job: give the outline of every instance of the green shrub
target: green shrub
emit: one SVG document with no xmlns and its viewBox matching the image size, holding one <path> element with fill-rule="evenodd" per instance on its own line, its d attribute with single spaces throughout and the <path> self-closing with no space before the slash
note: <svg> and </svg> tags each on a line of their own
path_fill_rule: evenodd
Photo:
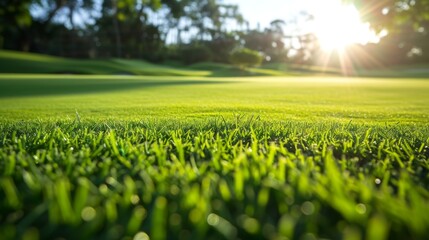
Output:
<svg viewBox="0 0 429 240">
<path fill-rule="evenodd" d="M 230 59 L 230 60 L 232 64 L 237 66 L 241 68 L 245 68 L 250 67 L 257 66 L 261 64 L 263 59 L 259 52 L 250 49 L 244 48 L 232 52 Z"/>
<path fill-rule="evenodd" d="M 212 60 L 212 54 L 210 50 L 210 49 L 205 46 L 199 45 L 190 45 L 183 47 L 180 51 L 180 55 L 182 59 L 182 61 L 186 64 L 192 64 L 202 62 L 207 62 Z"/>
</svg>

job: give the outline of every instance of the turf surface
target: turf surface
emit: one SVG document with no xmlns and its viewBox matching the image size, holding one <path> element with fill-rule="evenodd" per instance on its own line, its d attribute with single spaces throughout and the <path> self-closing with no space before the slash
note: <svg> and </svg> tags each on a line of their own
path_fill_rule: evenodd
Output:
<svg viewBox="0 0 429 240">
<path fill-rule="evenodd" d="M 228 77 L 239 76 L 283 76 L 291 74 L 282 70 L 258 68 L 250 68 L 245 70 L 239 69 L 227 64 L 205 63 L 201 63 L 190 66 L 159 64 L 155 64 L 140 60 L 112 59 L 70 59 L 39 54 L 8 51 L 0 50 L 0 73 L 14 73 L 65 74 L 102 74 L 125 75 L 162 76 L 197 76 L 201 77 L 206 76 Z"/>
<path fill-rule="evenodd" d="M 0 233 L 5 239 L 148 239 L 318 239 L 423 239 L 429 234 L 429 121 L 429 81 L 422 79 L 368 79 L 362 78 L 290 77 L 235 78 L 35 75 L 3 75 L 0 79 Z"/>
<path fill-rule="evenodd" d="M 99 74 L 118 75 L 152 76 L 223 77 L 286 76 L 306 76 L 310 75 L 341 76 L 342 74 L 341 68 L 337 67 L 318 66 L 282 63 L 265 63 L 261 66 L 256 68 L 239 69 L 231 65 L 227 64 L 208 62 L 197 63 L 189 66 L 184 65 L 177 62 L 150 63 L 142 60 L 120 59 L 71 59 L 40 54 L 0 50 L 0 73 L 33 74 L 90 74 L 95 75 Z M 388 78 L 429 78 L 429 73 L 428 66 L 423 64 L 415 64 L 402 66 L 380 67 L 377 69 L 349 69 L 348 75 L 365 77 Z"/>
<path fill-rule="evenodd" d="M 293 78 L 275 77 L 247 78 L 159 77 L 46 75 L 0 75 L 0 117 L 4 119 L 57 119 L 74 118 L 76 110 L 83 119 L 101 119 L 138 120 L 152 117 L 159 118 L 195 118 L 223 116 L 231 116 L 235 114 L 255 115 L 268 120 L 337 121 L 343 122 L 390 123 L 427 123 L 428 113 L 429 82 L 421 79 L 376 79 L 315 77 Z"/>
</svg>

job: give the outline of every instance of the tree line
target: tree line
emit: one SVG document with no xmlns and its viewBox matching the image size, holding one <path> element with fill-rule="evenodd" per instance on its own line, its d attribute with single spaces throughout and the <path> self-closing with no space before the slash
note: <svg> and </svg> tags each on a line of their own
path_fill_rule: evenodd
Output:
<svg viewBox="0 0 429 240">
<path fill-rule="evenodd" d="M 251 28 L 240 12 L 238 6 L 224 3 L 219 0 L 0 0 L 0 49 L 34 52 L 74 58 L 134 58 L 158 62 L 166 60 L 177 60 L 187 64 L 206 61 L 228 62 L 232 51 L 242 48 L 258 51 L 266 62 L 284 62 L 304 64 L 314 64 L 320 57 L 321 51 L 315 35 L 310 33 L 300 34 L 285 32 L 285 29 L 296 29 L 300 27 L 299 23 L 291 27 L 291 23 L 281 20 L 273 20 L 267 28 Z M 361 11 L 364 21 L 368 21 L 377 32 L 386 31 L 390 33 L 378 43 L 359 47 L 360 51 L 365 51 L 376 57 L 378 62 L 389 64 L 399 64 L 411 62 L 429 62 L 429 43 L 428 39 L 429 23 L 429 0 L 410 1 L 406 0 L 348 0 Z M 365 58 L 359 59 L 357 53 L 356 60 L 360 65 L 365 65 Z M 310 16 L 303 21 L 312 21 Z"/>
</svg>

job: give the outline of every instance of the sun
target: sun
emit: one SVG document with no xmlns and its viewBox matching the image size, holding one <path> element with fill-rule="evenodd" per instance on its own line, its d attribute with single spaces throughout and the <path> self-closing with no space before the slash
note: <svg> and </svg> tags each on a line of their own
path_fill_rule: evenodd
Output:
<svg viewBox="0 0 429 240">
<path fill-rule="evenodd" d="M 353 5 L 345 5 L 340 2 L 340 0 L 328 0 L 326 1 L 314 1 L 311 11 L 314 17 L 314 19 L 311 31 L 318 37 L 321 49 L 326 51 L 343 50 L 349 46 L 357 43 L 361 44 L 365 44 L 378 41 L 377 35 L 370 28 L 369 24 L 362 23 L 359 13 Z"/>
</svg>

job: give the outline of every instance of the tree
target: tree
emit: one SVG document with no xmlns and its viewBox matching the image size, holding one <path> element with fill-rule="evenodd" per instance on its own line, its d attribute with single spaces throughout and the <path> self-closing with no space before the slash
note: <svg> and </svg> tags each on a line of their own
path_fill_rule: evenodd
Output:
<svg viewBox="0 0 429 240">
<path fill-rule="evenodd" d="M 96 22 L 97 28 L 96 32 L 98 44 L 102 51 L 102 55 L 107 56 L 138 58 L 151 58 L 160 48 L 163 44 L 159 27 L 149 22 L 147 12 L 151 11 L 155 12 L 160 9 L 162 3 L 158 0 L 104 0 L 102 4 L 101 17 Z"/>
<path fill-rule="evenodd" d="M 196 43 L 192 43 L 182 47 L 180 52 L 181 58 L 182 61 L 186 64 L 192 64 L 200 62 L 207 62 L 212 60 L 212 53 L 208 47 L 202 44 Z"/>
<path fill-rule="evenodd" d="M 258 66 L 261 64 L 263 59 L 259 52 L 250 49 L 244 48 L 236 50 L 231 54 L 230 60 L 232 64 L 237 66 L 242 69 L 245 68 L 249 67 Z"/>
<path fill-rule="evenodd" d="M 394 30 L 398 26 L 408 22 L 413 23 L 414 27 L 418 28 L 425 22 L 429 20 L 429 0 L 354 0 L 342 0 L 349 3 L 353 3 L 361 14 L 362 20 L 371 24 L 372 28 L 377 31 L 381 31 L 385 29 L 390 30 Z"/>
<path fill-rule="evenodd" d="M 0 48 L 12 49 L 17 50 L 28 51 L 30 47 L 29 36 L 25 34 L 25 30 L 31 25 L 32 21 L 29 9 L 29 5 L 31 4 L 31 0 L 24 0 L 20 1 L 10 0 L 0 1 Z"/>
<path fill-rule="evenodd" d="M 67 25 L 72 29 L 76 29 L 76 23 L 75 18 L 79 17 L 81 20 L 81 22 L 85 20 L 90 21 L 92 16 L 91 12 L 94 11 L 95 5 L 96 0 L 31 0 L 32 8 L 36 9 L 37 14 L 32 17 L 47 29 L 54 21 Z"/>
<path fill-rule="evenodd" d="M 378 44 L 378 48 L 389 48 L 384 51 L 378 52 L 386 52 L 387 56 L 395 52 L 397 53 L 394 58 L 385 57 L 385 61 L 390 62 L 394 59 L 394 63 L 403 63 L 409 61 L 427 61 L 429 58 L 429 44 L 427 40 L 429 33 L 429 0 L 345 0 L 346 2 L 353 3 L 359 11 L 364 22 L 369 22 L 371 26 L 376 32 L 387 31 L 388 35 Z"/>
<path fill-rule="evenodd" d="M 79 15 L 85 14 L 86 18 L 80 18 L 91 20 L 89 12 L 93 10 L 94 0 L 4 0 L 0 2 L 0 48 L 23 51 L 43 52 L 47 54 L 46 48 L 52 48 L 53 42 L 58 43 L 65 30 L 70 32 L 66 33 L 69 41 L 74 41 L 76 37 L 81 38 L 84 34 L 79 30 L 85 27 L 80 24 L 80 29 L 77 28 L 74 19 Z"/>
<path fill-rule="evenodd" d="M 189 4 L 190 0 L 162 0 L 163 7 L 168 10 L 168 14 L 166 16 L 165 26 L 164 29 L 165 29 L 164 34 L 164 40 L 169 35 L 172 30 L 177 32 L 176 39 L 176 44 L 180 45 L 182 42 L 182 30 L 181 24 L 183 19 L 186 15 L 186 11 L 185 9 L 188 4 Z"/>
<path fill-rule="evenodd" d="M 221 4 L 219 0 L 185 0 L 183 14 L 177 25 L 180 28 L 179 31 L 193 32 L 189 40 L 200 40 L 198 41 L 212 40 L 220 37 L 227 32 L 226 27 L 228 23 L 235 21 L 239 25 L 245 22 L 241 14 L 240 14 L 236 5 L 226 4 Z"/>
<path fill-rule="evenodd" d="M 232 32 L 233 33 L 226 33 L 218 34 L 215 38 L 210 41 L 205 42 L 205 45 L 211 50 L 212 60 L 216 62 L 221 62 L 223 63 L 228 62 L 230 53 L 240 44 L 238 39 L 236 33 Z"/>
<path fill-rule="evenodd" d="M 235 48 L 239 45 L 239 40 L 236 32 L 227 29 L 227 25 L 233 20 L 239 25 L 245 22 L 236 5 L 224 4 L 220 1 L 216 0 L 163 0 L 164 9 L 169 9 L 164 26 L 160 26 L 160 30 L 164 30 L 165 37 L 170 33 L 169 44 L 174 46 L 169 49 L 177 49 L 178 58 L 187 64 L 193 63 L 198 59 L 205 61 L 228 62 L 230 53 Z M 192 49 L 196 50 L 192 54 Z"/>
<path fill-rule="evenodd" d="M 288 51 L 285 47 L 285 36 L 283 30 L 284 22 L 280 20 L 275 20 L 271 22 L 271 26 L 262 30 L 252 30 L 242 34 L 242 38 L 244 43 L 244 47 L 263 53 L 266 61 L 278 62 L 282 62 L 286 60 Z"/>
</svg>

